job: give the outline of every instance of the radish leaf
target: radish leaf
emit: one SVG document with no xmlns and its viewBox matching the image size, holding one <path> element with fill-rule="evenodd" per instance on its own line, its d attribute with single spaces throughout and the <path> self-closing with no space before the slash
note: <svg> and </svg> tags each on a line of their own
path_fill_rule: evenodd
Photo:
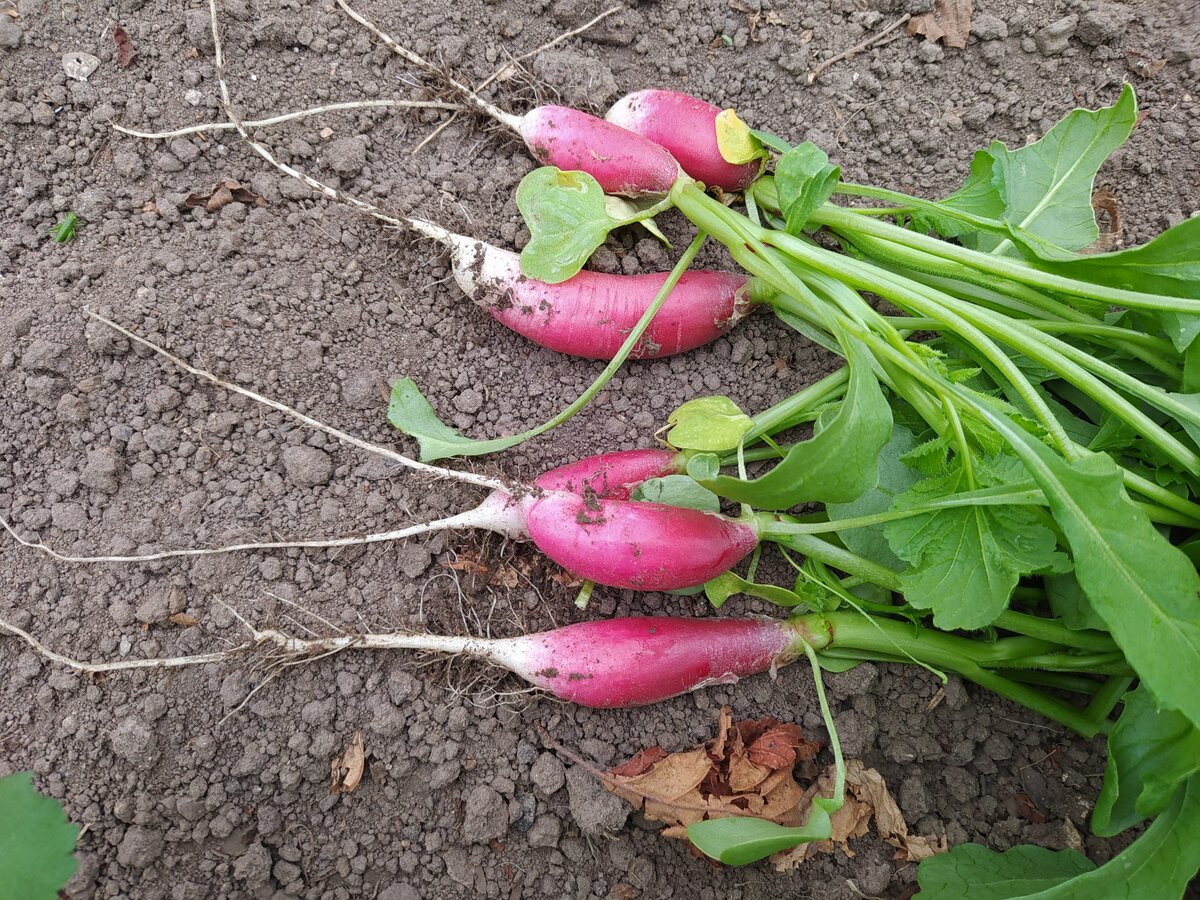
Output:
<svg viewBox="0 0 1200 900">
<path fill-rule="evenodd" d="M 1181 711 L 1192 723 L 1200 723 L 1200 612 L 1197 605 L 1200 576 L 1186 555 L 1171 544 L 1157 531 L 1143 510 L 1133 503 L 1123 487 L 1122 469 L 1109 456 L 1082 451 L 1075 462 L 1067 462 L 1027 432 L 982 405 L 979 410 L 1007 440 L 1044 493 L 1074 559 L 1076 576 L 1094 610 L 1105 622 L 1127 659 L 1163 706 Z"/>
<path fill-rule="evenodd" d="M 1077 900 L 1081 898 L 1170 898 L 1182 896 L 1200 863 L 1200 778 L 1195 777 L 1177 790 L 1169 806 L 1137 840 L 1099 869 L 1082 855 L 1072 850 L 1050 851 L 1024 844 L 999 854 L 979 845 L 965 844 L 922 861 L 917 872 L 920 891 L 914 900 L 1017 900 Z"/>
<path fill-rule="evenodd" d="M 889 523 L 884 530 L 895 553 L 912 566 L 899 576 L 909 604 L 921 609 L 933 609 L 935 626 L 946 630 L 986 628 L 1005 609 L 1020 577 L 1029 573 L 1065 570 L 1067 559 L 1056 550 L 1056 537 L 1033 508 L 1022 506 L 970 505 L 921 513 Z M 897 499 L 896 509 L 927 506 L 933 500 L 949 497 L 967 489 L 964 469 L 959 465 L 950 474 L 923 480 Z M 1004 484 L 1004 477 L 980 479 L 988 484 Z M 981 476 L 989 468 L 994 477 L 997 468 L 979 466 Z"/>
<path fill-rule="evenodd" d="M 871 358 L 865 346 L 856 340 L 848 339 L 846 343 L 849 363 L 849 383 L 843 401 L 822 413 L 815 426 L 813 438 L 793 444 L 782 461 L 759 479 L 747 480 L 719 475 L 717 458 L 710 454 L 698 454 L 689 460 L 687 472 L 719 496 L 766 510 L 786 509 L 804 501 L 849 502 L 874 487 L 878 480 L 878 456 L 892 436 L 892 413 L 871 366 Z"/>
<path fill-rule="evenodd" d="M 946 216 L 924 213 L 916 217 L 918 224 L 958 238 L 974 249 L 996 252 L 1010 250 L 1016 237 L 1005 239 L 961 220 L 952 221 L 956 211 L 1005 222 L 1073 251 L 1093 243 L 1100 236 L 1091 202 L 1094 176 L 1109 154 L 1128 138 L 1137 116 L 1137 105 L 1132 87 L 1126 83 L 1116 104 L 1097 110 L 1074 109 L 1037 142 L 1011 151 L 999 140 L 974 155 L 970 175 L 961 189 L 937 204 L 946 211 Z"/>
<path fill-rule="evenodd" d="M 708 396 L 694 399 L 683 404 L 669 415 L 668 424 L 672 426 L 667 434 L 667 440 L 675 448 L 716 452 L 735 449 L 742 441 L 743 437 L 753 428 L 753 421 L 727 396 Z"/>
<path fill-rule="evenodd" d="M 1144 686 L 1124 695 L 1124 709 L 1108 736 L 1108 757 L 1104 783 L 1093 813 L 1092 830 L 1099 836 L 1111 836 L 1162 812 L 1170 802 L 1180 783 L 1200 771 L 1200 731 L 1177 711 L 1158 711 L 1149 692 Z"/>
<path fill-rule="evenodd" d="M 650 502 L 714 513 L 720 513 L 720 501 L 717 496 L 686 475 L 670 475 L 662 477 L 646 479 L 631 495 L 632 500 Z"/>
<path fill-rule="evenodd" d="M 0 896 L 30 900 L 56 900 L 59 891 L 70 879 L 79 865 L 73 854 L 80 829 L 68 820 L 60 803 L 36 792 L 32 785 L 33 772 L 19 772 L 0 778 Z"/>
<path fill-rule="evenodd" d="M 786 221 L 786 231 L 793 235 L 799 235 L 811 214 L 828 200 L 840 180 L 840 168 L 830 164 L 824 151 L 810 141 L 789 150 L 780 157 L 775 167 L 775 184 L 778 194 L 779 204 Z"/>
<path fill-rule="evenodd" d="M 704 854 L 724 864 L 734 866 L 746 865 L 800 844 L 831 839 L 832 824 L 829 814 L 819 804 L 824 798 L 816 797 L 807 823 L 800 827 L 786 827 L 767 820 L 748 816 L 730 817 L 700 821 L 688 826 L 687 833 L 689 841 Z"/>
<path fill-rule="evenodd" d="M 554 285 L 567 280 L 579 271 L 617 223 L 609 215 L 604 192 L 594 177 L 582 172 L 566 171 L 549 166 L 533 170 L 522 179 L 516 193 L 517 205 L 530 230 L 531 239 L 520 255 L 520 269 L 526 277 Z"/>
</svg>

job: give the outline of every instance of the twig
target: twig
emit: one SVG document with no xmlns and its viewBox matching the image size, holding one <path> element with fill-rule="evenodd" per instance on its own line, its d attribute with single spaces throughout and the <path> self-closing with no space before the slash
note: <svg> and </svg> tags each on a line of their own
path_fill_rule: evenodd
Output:
<svg viewBox="0 0 1200 900">
<path fill-rule="evenodd" d="M 577 28 L 564 33 L 543 44 L 538 47 L 510 60 L 496 70 L 484 80 L 474 87 L 475 94 L 483 90 L 510 70 L 520 66 L 522 62 L 590 29 L 607 17 L 621 10 L 622 6 L 613 6 Z M 457 110 L 449 119 L 442 123 L 411 151 L 412 155 L 416 154 L 457 120 L 459 114 Z"/>
<path fill-rule="evenodd" d="M 314 107 L 257 120 L 246 120 L 243 124 L 249 128 L 265 127 L 336 111 L 371 108 L 416 108 L 461 111 L 461 105 L 442 101 L 383 100 L 348 101 Z M 161 132 L 145 132 L 111 123 L 114 130 L 140 139 L 159 140 L 211 131 L 236 130 L 237 126 L 232 122 L 212 122 Z"/>
<path fill-rule="evenodd" d="M 420 462 L 391 449 L 361 439 L 312 418 L 284 404 L 233 383 L 224 380 L 209 372 L 192 366 L 164 349 L 103 316 L 86 308 L 86 315 L 103 323 L 129 339 L 155 352 L 191 374 L 222 388 L 244 396 L 260 404 L 284 413 L 311 427 L 352 445 L 384 457 L 408 468 L 440 478 L 447 478 L 495 490 L 512 491 L 514 487 L 501 480 L 456 470 L 451 470 Z"/>
<path fill-rule="evenodd" d="M 344 0 L 337 0 L 338 4 L 351 18 L 370 31 L 394 53 L 409 62 L 442 79 L 452 87 L 465 102 L 515 131 L 519 133 L 521 118 L 504 111 L 482 98 L 468 86 L 414 52 L 402 46 L 372 22 L 356 11 Z"/>
<path fill-rule="evenodd" d="M 908 22 L 911 17 L 910 13 L 906 14 L 875 35 L 852 47 L 820 63 L 809 72 L 806 78 L 806 84 L 811 84 L 828 68 L 838 62 L 842 61 L 874 46 L 884 37 Z"/>
</svg>

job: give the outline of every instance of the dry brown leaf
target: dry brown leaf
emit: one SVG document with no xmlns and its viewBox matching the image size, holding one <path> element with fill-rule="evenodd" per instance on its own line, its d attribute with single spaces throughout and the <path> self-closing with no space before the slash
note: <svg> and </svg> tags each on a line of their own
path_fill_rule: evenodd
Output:
<svg viewBox="0 0 1200 900">
<path fill-rule="evenodd" d="M 1129 70 L 1143 78 L 1148 80 L 1158 75 L 1168 62 L 1165 58 L 1154 58 L 1137 51 L 1128 50 L 1124 52 Z"/>
<path fill-rule="evenodd" d="M 216 211 L 232 202 L 238 202 L 249 205 L 260 206 L 266 206 L 267 202 L 261 195 L 231 179 L 223 179 L 207 194 L 197 192 L 189 194 L 184 201 L 184 205 L 193 208 L 201 207 L 210 212 Z"/>
<path fill-rule="evenodd" d="M 125 29 L 119 25 L 115 25 L 113 29 L 113 38 L 117 48 L 116 55 L 116 61 L 120 67 L 126 68 L 130 65 L 137 54 L 137 50 Z"/>
<path fill-rule="evenodd" d="M 855 855 L 846 842 L 867 835 L 869 822 L 874 819 L 876 831 L 881 839 L 897 849 L 896 859 L 915 862 L 949 849 L 945 837 L 929 838 L 909 835 L 907 823 L 879 771 L 866 767 L 860 760 L 847 760 L 846 765 L 846 797 L 843 806 L 831 816 L 833 840 L 801 845 L 770 857 L 778 871 L 787 871 L 798 866 L 813 852 L 831 853 L 837 844 L 849 856 Z M 801 808 L 807 809 L 814 795 L 830 796 L 835 778 L 835 769 L 830 765 L 806 794 Z"/>
<path fill-rule="evenodd" d="M 330 794 L 353 792 L 358 786 L 363 776 L 365 764 L 364 739 L 361 731 L 356 731 L 351 741 L 341 755 L 334 757 L 331 763 L 331 777 Z M 341 770 L 345 770 L 344 776 Z"/>
<path fill-rule="evenodd" d="M 800 805 L 805 793 L 792 775 L 795 764 L 812 759 L 819 745 L 804 738 L 798 726 L 782 724 L 771 718 L 733 723 L 728 707 L 721 709 L 716 738 L 697 748 L 670 754 L 657 747 L 649 748 L 602 777 L 606 787 L 642 811 L 646 818 L 667 824 L 662 834 L 667 837 L 686 839 L 686 826 L 704 819 L 736 815 L 751 815 L 786 825 L 800 825 Z M 758 759 L 753 759 L 751 747 L 756 747 Z"/>
<path fill-rule="evenodd" d="M 184 627 L 190 627 L 199 624 L 198 620 L 194 617 L 184 612 L 180 612 L 170 615 L 169 620 L 172 624 Z"/>
<path fill-rule="evenodd" d="M 940 41 L 947 46 L 961 49 L 965 47 L 969 35 L 972 16 L 972 0 L 935 0 L 934 7 L 931 12 L 912 17 L 908 22 L 907 31 L 909 36 L 923 35 L 928 41 L 935 42 Z"/>
<path fill-rule="evenodd" d="M 4 15 L 10 18 L 15 19 L 19 18 L 19 13 L 15 8 L 11 7 L 4 8 Z"/>
<path fill-rule="evenodd" d="M 776 11 L 757 9 L 739 0 L 729 0 L 728 4 L 730 8 L 746 15 L 749 29 L 750 40 L 756 43 L 761 42 L 757 32 L 759 24 L 784 25 L 787 23 Z"/>
</svg>

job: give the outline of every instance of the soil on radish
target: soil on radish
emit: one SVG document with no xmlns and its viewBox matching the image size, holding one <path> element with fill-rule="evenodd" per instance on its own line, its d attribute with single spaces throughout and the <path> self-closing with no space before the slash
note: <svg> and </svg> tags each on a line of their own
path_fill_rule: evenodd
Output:
<svg viewBox="0 0 1200 900">
<path fill-rule="evenodd" d="M 443 254 L 427 242 L 397 238 L 270 170 L 231 134 L 150 144 L 110 133 L 108 120 L 157 129 L 221 118 L 202 12 L 169 4 L 123 5 L 121 22 L 138 51 L 130 69 L 115 66 L 105 11 L 67 2 L 58 15 L 18 15 L 19 47 L 0 47 L 0 190 L 0 510 L 56 546 L 84 551 L 211 545 L 251 537 L 345 534 L 446 515 L 483 499 L 480 492 L 412 477 L 193 380 L 81 317 L 92 305 L 210 368 L 379 442 L 394 439 L 384 417 L 389 379 L 410 374 L 454 426 L 480 438 L 515 432 L 547 418 L 589 384 L 601 366 L 541 350 L 498 324 L 458 292 Z M 639 710 L 597 712 L 483 689 L 472 666 L 350 654 L 292 670 L 220 725 L 256 684 L 248 670 L 230 667 L 85 681 L 0 640 L 0 708 L 1 770 L 29 768 L 87 830 L 70 896 L 293 897 L 842 897 L 902 894 L 914 874 L 870 836 L 795 873 L 717 870 L 663 839 L 615 798 L 543 750 L 535 725 L 607 767 L 654 743 L 674 751 L 703 741 L 722 702 L 740 719 L 770 715 L 822 734 L 808 674 L 799 667 Z M 908 10 L 904 2 L 783 4 L 751 21 L 723 0 L 666 1 L 621 12 L 572 45 L 597 113 L 626 91 L 654 86 L 687 90 L 793 139 L 814 139 L 853 177 L 934 196 L 957 183 L 973 149 L 994 136 L 1018 145 L 1073 106 L 1105 103 L 1127 72 L 1126 50 L 1172 61 L 1137 89 L 1150 114 L 1099 179 L 1119 197 L 1126 238 L 1140 241 L 1200 207 L 1195 15 L 1171 0 L 1121 5 L 1137 17 L 1094 47 L 1073 39 L 1065 53 L 1043 57 L 1033 35 L 1066 12 L 1053 0 L 976 0 L 976 15 L 1003 20 L 1008 36 L 945 52 L 906 38 L 836 65 L 806 88 L 807 69 Z M 195 652 L 241 636 L 219 599 L 259 622 L 330 631 L 294 603 L 346 630 L 420 627 L 510 635 L 580 620 L 570 579 L 498 537 L 437 535 L 402 546 L 214 557 L 133 568 L 58 566 L 0 540 L 0 615 L 79 657 Z M 844 748 L 885 775 L 914 831 L 1003 847 L 1020 842 L 1082 847 L 1099 860 L 1114 847 L 1088 836 L 1087 817 L 1103 771 L 1100 743 L 1081 741 L 982 692 L 913 669 L 866 666 L 829 679 Z M 364 197 L 431 217 L 457 231 L 518 249 L 526 239 L 512 192 L 533 163 L 519 141 L 465 116 L 415 157 L 409 152 L 440 118 L 374 110 L 288 124 L 262 133 L 285 158 Z M 769 316 L 752 316 L 714 344 L 668 360 L 632 363 L 569 425 L 480 467 L 523 477 L 601 450 L 644 446 L 672 408 L 693 396 L 726 392 L 745 409 L 765 408 L 836 365 L 825 353 L 796 340 Z M 412 96 L 410 72 L 330 4 L 237 3 L 223 2 L 231 88 L 243 115 L 268 115 L 331 99 Z M 590 18 L 597 9 L 571 0 L 459 4 L 362 2 L 362 10 L 420 51 L 479 82 L 504 60 Z M 703 613 L 703 599 L 596 589 L 589 614 Z M 633 230 L 596 254 L 597 270 L 629 273 L 662 268 L 662 248 Z M 328 795 L 329 763 L 361 728 L 368 772 L 354 794 Z M 190 210 L 184 198 L 230 176 L 270 204 Z M 58 71 L 64 46 L 95 52 L 105 61 L 85 85 Z M 518 77 L 499 86 L 515 112 L 555 92 Z M 69 209 L 80 216 L 75 241 L 55 245 L 45 230 Z M 731 263 L 710 247 L 697 265 L 723 269 Z M 1085 0 L 1077 11 L 1090 22 L 1111 7 Z M 672 218 L 662 223 L 678 248 L 687 240 Z M 738 612 L 766 612 L 757 602 L 737 599 Z"/>
</svg>

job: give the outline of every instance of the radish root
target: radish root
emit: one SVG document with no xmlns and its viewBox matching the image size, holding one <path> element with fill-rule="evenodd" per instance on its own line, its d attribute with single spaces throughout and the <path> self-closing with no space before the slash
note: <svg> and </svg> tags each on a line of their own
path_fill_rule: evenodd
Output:
<svg viewBox="0 0 1200 900">
<path fill-rule="evenodd" d="M 458 112 L 462 109 L 461 105 L 443 101 L 381 100 L 350 101 L 318 106 L 257 120 L 246 120 L 243 124 L 249 128 L 266 127 L 337 111 L 377 108 L 406 108 L 435 109 Z M 146 132 L 111 123 L 114 130 L 141 139 L 160 140 L 211 131 L 236 130 L 234 122 L 211 122 L 160 132 Z"/>
</svg>

